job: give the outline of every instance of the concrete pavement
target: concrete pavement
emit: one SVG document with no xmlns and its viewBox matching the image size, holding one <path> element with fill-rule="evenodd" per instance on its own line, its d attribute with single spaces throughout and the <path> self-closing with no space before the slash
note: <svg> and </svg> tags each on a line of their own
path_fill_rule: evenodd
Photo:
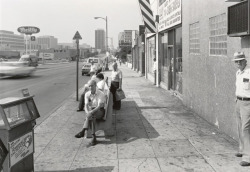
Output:
<svg viewBox="0 0 250 172">
<path fill-rule="evenodd" d="M 58 171 L 83 172 L 184 172 L 188 171 L 211 172 L 239 172 L 250 171 L 250 167 L 241 167 L 239 163 L 241 159 L 234 156 L 237 150 L 238 145 L 236 141 L 221 133 L 213 126 L 209 124 L 183 105 L 181 101 L 163 89 L 155 87 L 152 83 L 134 71 L 128 68 L 124 65 L 120 68 L 123 72 L 123 89 L 126 95 L 126 99 L 122 100 L 122 105 L 121 110 L 113 112 L 115 132 L 115 136 L 111 137 L 104 137 L 103 132 L 98 131 L 98 144 L 94 146 L 89 145 L 90 139 L 77 139 L 73 136 L 82 129 L 84 118 L 84 112 L 76 112 L 78 104 L 75 100 L 74 94 L 70 97 L 53 113 L 42 123 L 35 128 L 35 171 L 60 172 Z M 110 76 L 110 72 L 105 72 L 105 75 Z"/>
</svg>

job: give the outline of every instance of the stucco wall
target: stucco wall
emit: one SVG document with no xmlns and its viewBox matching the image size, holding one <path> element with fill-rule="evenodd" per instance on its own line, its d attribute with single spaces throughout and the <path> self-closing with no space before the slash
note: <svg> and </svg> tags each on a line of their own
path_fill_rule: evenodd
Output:
<svg viewBox="0 0 250 172">
<path fill-rule="evenodd" d="M 231 60 L 233 57 L 233 53 L 240 50 L 244 51 L 250 64 L 250 37 L 241 38 L 237 37 L 227 37 L 227 56 L 209 56 L 209 18 L 225 13 L 227 14 L 227 7 L 233 5 L 233 3 L 215 0 L 204 1 L 198 0 L 189 0 L 187 1 L 182 1 L 183 15 L 182 23 L 183 35 L 183 99 L 184 103 L 195 111 L 200 116 L 216 126 L 222 131 L 236 139 L 237 137 L 236 121 L 234 116 L 235 94 L 235 73 L 237 69 Z M 189 54 L 189 25 L 196 22 L 200 22 L 200 55 L 193 55 Z"/>
</svg>

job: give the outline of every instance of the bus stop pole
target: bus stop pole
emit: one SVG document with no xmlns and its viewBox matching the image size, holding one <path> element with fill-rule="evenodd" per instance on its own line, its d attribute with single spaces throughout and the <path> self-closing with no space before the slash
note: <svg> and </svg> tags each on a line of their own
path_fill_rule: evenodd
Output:
<svg viewBox="0 0 250 172">
<path fill-rule="evenodd" d="M 79 64 L 78 66 L 79 62 L 79 41 L 77 38 L 76 42 L 77 46 L 77 50 L 76 63 L 76 101 L 78 101 L 78 76 L 79 70 L 78 72 L 79 69 L 78 68 Z"/>
</svg>

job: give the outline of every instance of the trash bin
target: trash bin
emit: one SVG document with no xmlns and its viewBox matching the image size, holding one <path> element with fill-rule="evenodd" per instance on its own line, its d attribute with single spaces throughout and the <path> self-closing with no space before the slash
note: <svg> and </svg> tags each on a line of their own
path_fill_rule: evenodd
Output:
<svg viewBox="0 0 250 172">
<path fill-rule="evenodd" d="M 34 132 L 35 120 L 40 117 L 40 116 L 32 96 L 26 97 L 11 97 L 0 99 L 0 138 L 5 146 L 9 152 L 3 164 L 3 172 L 34 172 L 34 160 L 33 156 L 34 152 Z"/>
</svg>

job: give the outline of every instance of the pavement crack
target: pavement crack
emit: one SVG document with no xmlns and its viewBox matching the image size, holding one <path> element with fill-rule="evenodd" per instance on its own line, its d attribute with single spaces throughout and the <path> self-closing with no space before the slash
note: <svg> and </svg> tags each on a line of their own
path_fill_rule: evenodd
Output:
<svg viewBox="0 0 250 172">
<path fill-rule="evenodd" d="M 139 172 L 140 172 L 140 169 L 139 169 L 141 165 L 145 162 L 146 162 L 147 158 L 145 160 L 141 162 L 137 168 Z"/>
</svg>

